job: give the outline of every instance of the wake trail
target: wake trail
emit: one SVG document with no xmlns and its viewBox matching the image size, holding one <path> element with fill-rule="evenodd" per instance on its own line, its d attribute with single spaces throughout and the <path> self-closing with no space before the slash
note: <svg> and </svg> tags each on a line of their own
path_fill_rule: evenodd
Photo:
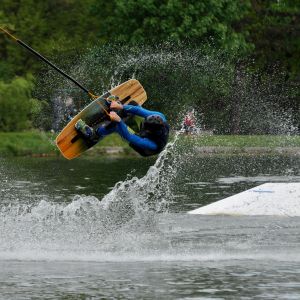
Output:
<svg viewBox="0 0 300 300">
<path fill-rule="evenodd" d="M 168 212 L 168 204 L 172 197 L 171 185 L 178 166 L 174 153 L 179 134 L 177 132 L 172 142 L 168 143 L 165 149 L 159 156 L 154 165 L 150 167 L 145 176 L 141 178 L 134 177 L 117 183 L 111 191 L 100 200 L 92 196 L 75 196 L 72 202 L 68 204 L 52 202 L 44 199 L 37 204 L 10 204 L 0 206 L 0 258 L 36 257 L 35 256 L 45 257 L 53 255 L 57 258 L 60 254 L 63 258 L 69 253 L 76 257 L 75 252 L 88 253 L 93 256 L 95 252 L 110 253 L 116 250 L 119 252 L 136 249 L 146 249 L 161 242 L 161 234 L 157 227 L 157 214 Z"/>
</svg>

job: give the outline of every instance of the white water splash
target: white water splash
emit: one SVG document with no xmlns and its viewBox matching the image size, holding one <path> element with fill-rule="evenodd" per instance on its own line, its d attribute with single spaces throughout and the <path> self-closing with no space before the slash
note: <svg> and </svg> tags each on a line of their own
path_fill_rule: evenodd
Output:
<svg viewBox="0 0 300 300">
<path fill-rule="evenodd" d="M 44 258 L 47 253 L 56 257 L 70 253 L 76 256 L 76 252 L 91 254 L 95 252 L 136 251 L 140 249 L 147 249 L 161 243 L 160 233 L 157 229 L 156 218 L 158 212 L 167 212 L 169 202 L 172 197 L 170 186 L 172 179 L 176 172 L 176 155 L 173 154 L 178 137 L 177 133 L 173 142 L 168 144 L 165 150 L 161 153 L 156 162 L 148 171 L 146 175 L 140 179 L 136 177 L 117 183 L 113 189 L 100 201 L 95 197 L 87 196 L 76 196 L 70 204 L 54 203 L 42 199 L 37 205 L 20 204 L 16 205 L 11 204 L 0 207 L 0 258 L 11 257 L 19 258 L 21 253 L 31 253 L 33 259 L 40 252 Z"/>
</svg>

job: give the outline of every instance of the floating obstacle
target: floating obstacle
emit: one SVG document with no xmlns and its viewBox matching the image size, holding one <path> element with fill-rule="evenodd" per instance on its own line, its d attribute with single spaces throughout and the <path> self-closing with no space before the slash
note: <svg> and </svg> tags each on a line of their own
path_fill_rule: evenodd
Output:
<svg viewBox="0 0 300 300">
<path fill-rule="evenodd" d="M 287 216 L 300 216 L 300 183 L 266 183 L 216 202 L 199 208 L 188 212 L 190 214 L 213 215 L 264 215 Z"/>
</svg>

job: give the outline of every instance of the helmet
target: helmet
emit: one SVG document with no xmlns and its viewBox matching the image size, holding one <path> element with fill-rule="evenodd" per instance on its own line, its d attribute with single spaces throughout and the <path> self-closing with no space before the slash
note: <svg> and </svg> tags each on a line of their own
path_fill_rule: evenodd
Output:
<svg viewBox="0 0 300 300">
<path fill-rule="evenodd" d="M 147 117 L 145 121 L 145 123 L 153 125 L 164 125 L 164 122 L 162 118 L 158 115 L 151 115 Z"/>
<path fill-rule="evenodd" d="M 115 95 L 109 95 L 111 96 L 107 97 L 107 101 L 111 102 L 114 101 L 119 101 L 119 97 Z"/>
<path fill-rule="evenodd" d="M 158 115 L 150 115 L 144 120 L 142 124 L 142 128 L 145 130 L 153 133 L 156 132 L 156 134 L 160 134 L 160 132 L 164 126 L 165 124 L 162 118 Z"/>
</svg>

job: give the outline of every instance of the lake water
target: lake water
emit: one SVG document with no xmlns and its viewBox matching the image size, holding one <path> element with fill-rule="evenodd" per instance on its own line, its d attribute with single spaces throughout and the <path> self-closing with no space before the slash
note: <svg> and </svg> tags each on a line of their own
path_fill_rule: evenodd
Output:
<svg viewBox="0 0 300 300">
<path fill-rule="evenodd" d="M 185 214 L 190 210 L 216 201 L 265 182 L 300 182 L 300 157 L 276 156 L 200 155 L 196 153 L 180 153 L 172 150 L 154 166 L 155 160 L 138 158 L 82 158 L 72 161 L 55 158 L 21 158 L 1 159 L 0 174 L 0 299 L 300 299 L 300 217 L 199 216 Z"/>
</svg>

